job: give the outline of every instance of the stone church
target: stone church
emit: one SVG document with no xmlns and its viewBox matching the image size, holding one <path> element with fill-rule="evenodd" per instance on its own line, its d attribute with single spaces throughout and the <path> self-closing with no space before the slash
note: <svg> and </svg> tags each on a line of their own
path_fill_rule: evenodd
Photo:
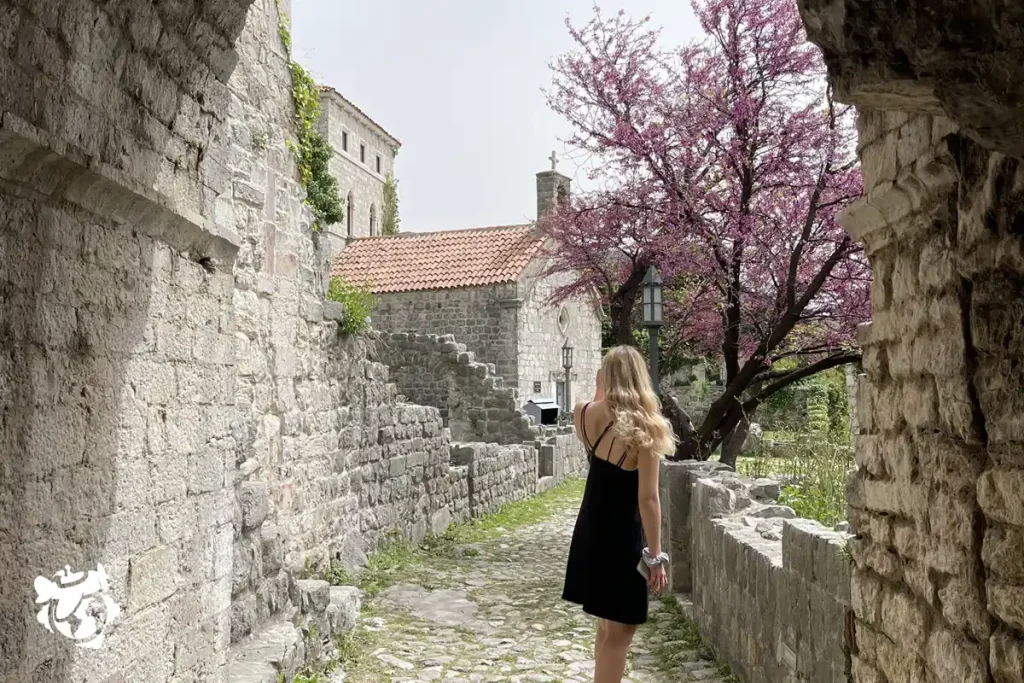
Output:
<svg viewBox="0 0 1024 683">
<path fill-rule="evenodd" d="M 596 299 L 580 299 L 554 305 L 550 300 L 555 289 L 568 280 L 565 274 L 547 274 L 547 251 L 551 246 L 532 224 L 355 238 L 333 261 L 332 276 L 370 287 L 381 300 L 373 319 L 374 327 L 385 332 L 412 332 L 452 336 L 475 353 L 480 360 L 494 365 L 506 385 L 516 388 L 520 404 L 531 399 L 553 399 L 561 406 L 566 405 L 566 385 L 562 357 L 565 344 L 573 349 L 573 369 L 569 384 L 570 402 L 592 397 L 601 356 L 601 326 Z M 560 196 L 568 195 L 570 179 L 553 169 L 537 174 L 537 207 L 539 216 Z"/>
</svg>

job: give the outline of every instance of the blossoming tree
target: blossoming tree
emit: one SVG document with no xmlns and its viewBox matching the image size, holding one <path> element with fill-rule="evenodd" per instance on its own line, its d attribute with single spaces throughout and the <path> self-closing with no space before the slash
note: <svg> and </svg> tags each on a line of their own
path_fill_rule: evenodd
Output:
<svg viewBox="0 0 1024 683">
<path fill-rule="evenodd" d="M 752 415 L 772 393 L 818 372 L 860 359 L 852 343 L 854 326 L 867 318 L 869 271 L 864 255 L 837 223 L 836 214 L 863 191 L 855 151 L 852 111 L 833 103 L 818 52 L 806 41 L 794 0 L 693 0 L 694 9 L 706 36 L 701 41 L 675 50 L 663 50 L 648 20 L 633 20 L 622 13 L 610 17 L 599 12 L 582 28 L 568 24 L 576 49 L 555 61 L 549 105 L 572 124 L 571 146 L 590 156 L 595 190 L 570 200 L 540 222 L 554 240 L 551 270 L 575 274 L 572 282 L 555 293 L 561 298 L 596 288 L 604 299 L 617 343 L 632 343 L 637 295 L 647 266 L 657 264 L 668 286 L 665 334 L 667 349 L 720 357 L 726 370 L 726 389 L 703 416 L 688 416 L 673 400 L 662 398 L 680 439 L 676 457 L 704 459 L 723 444 L 723 460 L 733 462 Z M 794 369 L 781 370 L 779 360 L 800 358 Z"/>
</svg>

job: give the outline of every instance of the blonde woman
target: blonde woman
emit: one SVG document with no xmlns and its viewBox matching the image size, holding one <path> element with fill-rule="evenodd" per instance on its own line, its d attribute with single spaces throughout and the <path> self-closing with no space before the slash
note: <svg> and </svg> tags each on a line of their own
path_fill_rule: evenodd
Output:
<svg viewBox="0 0 1024 683">
<path fill-rule="evenodd" d="M 595 683 L 621 683 L 628 651 L 636 626 L 647 621 L 648 590 L 659 594 L 667 586 L 666 558 L 661 549 L 658 480 L 661 455 L 671 452 L 673 444 L 670 426 L 661 413 L 643 357 L 631 346 L 618 346 L 607 352 L 597 377 L 597 394 L 592 402 L 576 406 L 574 415 L 577 434 L 587 451 L 590 469 L 568 557 L 563 599 L 581 605 L 586 613 L 599 618 L 595 648 Z M 641 574 L 641 562 L 646 567 L 647 579 Z"/>
</svg>

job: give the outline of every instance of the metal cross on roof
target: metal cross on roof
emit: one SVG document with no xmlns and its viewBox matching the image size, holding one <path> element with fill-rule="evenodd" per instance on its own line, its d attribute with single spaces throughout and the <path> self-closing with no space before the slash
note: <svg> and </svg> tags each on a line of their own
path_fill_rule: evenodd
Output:
<svg viewBox="0 0 1024 683">
<path fill-rule="evenodd" d="M 551 162 L 551 169 L 552 171 L 556 170 L 556 166 L 558 162 L 558 158 L 556 152 L 552 151 L 551 155 L 549 158 Z"/>
</svg>

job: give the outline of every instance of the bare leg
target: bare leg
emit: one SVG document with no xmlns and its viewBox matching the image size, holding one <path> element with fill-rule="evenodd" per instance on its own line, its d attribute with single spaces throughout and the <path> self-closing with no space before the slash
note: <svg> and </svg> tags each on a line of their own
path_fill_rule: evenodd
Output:
<svg viewBox="0 0 1024 683">
<path fill-rule="evenodd" d="M 621 683 L 626 663 L 627 655 L 636 627 L 606 620 L 600 620 L 598 628 L 598 635 L 595 651 L 595 683 Z"/>
</svg>

